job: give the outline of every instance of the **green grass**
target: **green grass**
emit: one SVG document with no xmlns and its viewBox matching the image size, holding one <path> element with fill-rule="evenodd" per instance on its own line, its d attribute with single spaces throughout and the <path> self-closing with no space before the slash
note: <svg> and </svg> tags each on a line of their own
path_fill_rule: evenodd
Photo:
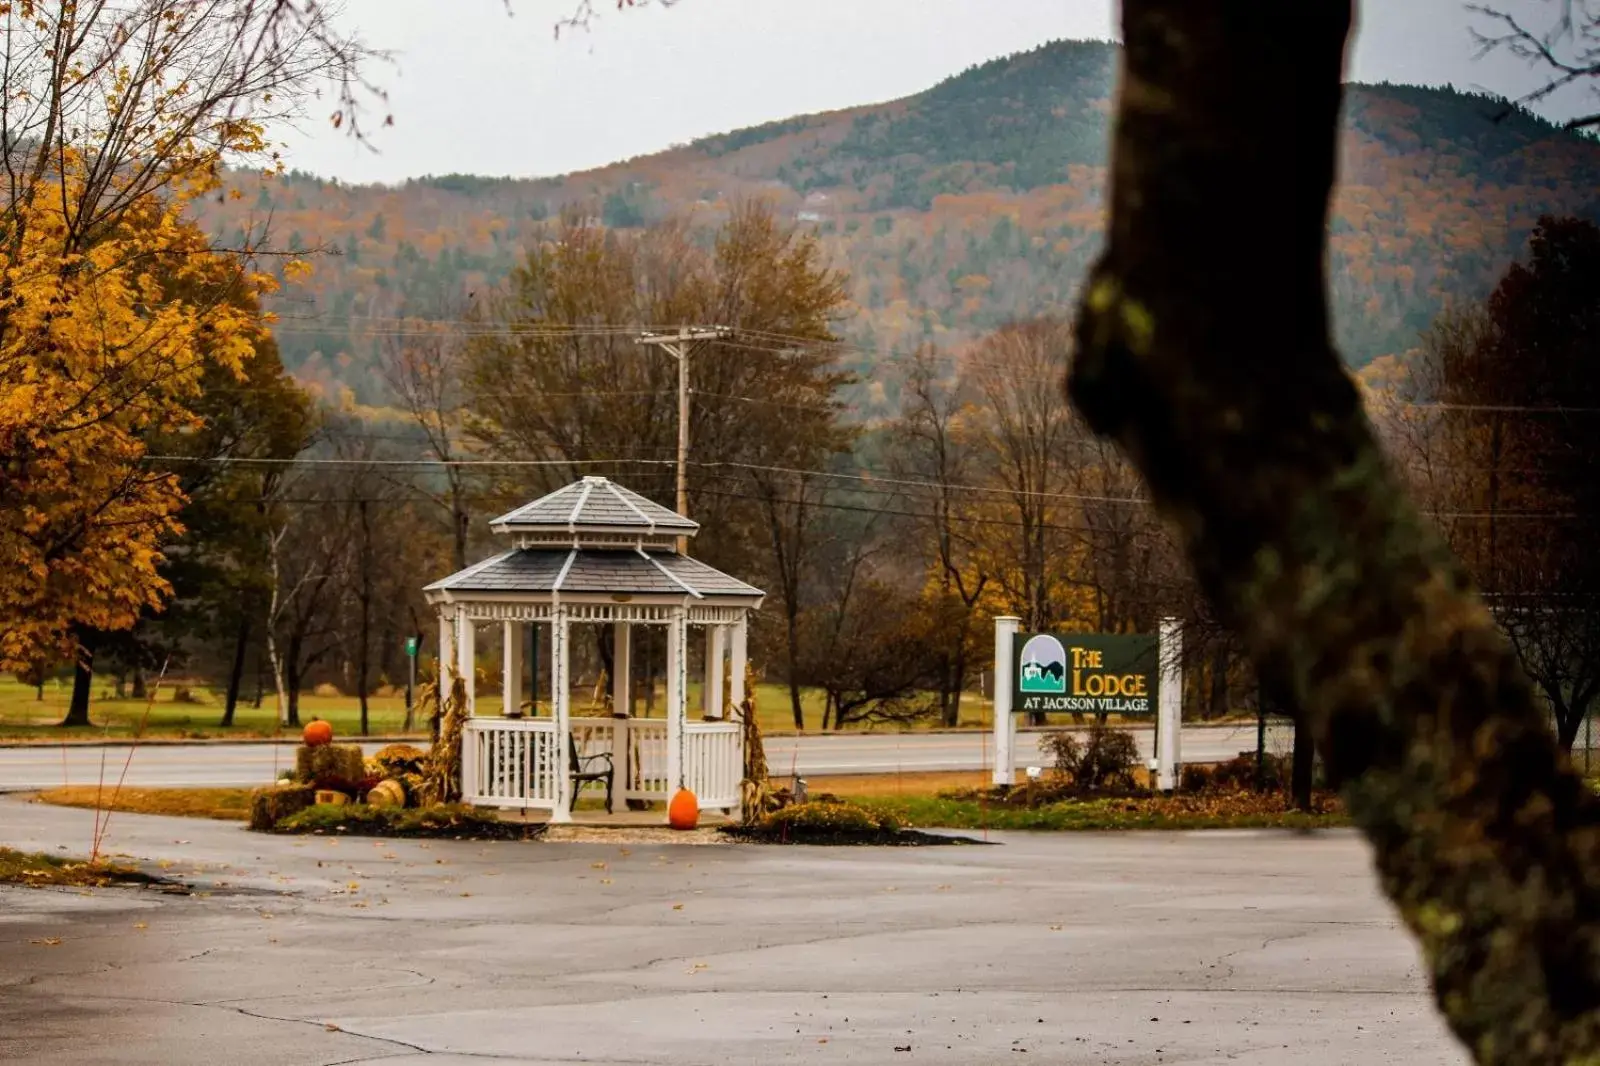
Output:
<svg viewBox="0 0 1600 1066">
<path fill-rule="evenodd" d="M 41 694 L 9 677 L 0 678 L 0 739 L 54 742 L 66 739 L 126 738 L 138 734 L 143 722 L 145 736 L 168 738 L 253 738 L 297 735 L 297 730 L 281 730 L 277 723 L 274 694 L 267 692 L 259 709 L 246 700 L 237 705 L 233 727 L 220 726 L 224 694 L 216 690 L 172 679 L 163 685 L 153 701 L 115 698 L 108 684 L 96 684 L 90 705 L 91 727 L 60 728 L 71 695 L 70 679 L 51 679 Z M 300 697 L 301 722 L 317 717 L 331 722 L 338 737 L 359 735 L 359 707 L 354 696 L 304 693 Z M 788 688 L 775 684 L 759 684 L 755 693 L 762 732 L 773 735 L 795 732 Z M 404 692 L 369 697 L 369 735 L 400 735 L 404 721 Z M 808 730 L 816 730 L 822 721 L 823 697 L 821 690 L 807 689 L 801 695 Z M 969 697 L 963 727 L 984 729 L 988 724 L 989 704 Z M 495 714 L 501 703 L 497 690 L 487 689 L 478 692 L 479 713 Z M 593 712 L 590 692 L 573 692 L 572 709 L 575 716 Z M 697 706 L 701 686 L 690 685 L 690 708 Z M 191 702 L 179 702 L 173 698 L 181 686 L 190 693 Z M 662 717 L 665 697 L 659 692 L 653 715 Z M 417 735 L 426 730 L 427 722 L 419 717 Z M 642 699 L 635 708 L 636 715 L 645 713 Z M 931 721 L 916 728 L 933 728 Z"/>
<path fill-rule="evenodd" d="M 892 814 L 906 826 L 922 828 L 1062 831 L 1185 830 L 1235 828 L 1328 828 L 1350 824 L 1342 811 L 1335 806 L 1320 815 L 1288 810 L 1279 794 L 1262 797 L 1246 794 L 1239 797 L 1199 795 L 1164 798 L 1100 799 L 1073 800 L 1036 808 L 1016 808 L 930 795 L 896 796 L 877 795 L 861 800 L 875 809 Z"/>
</svg>

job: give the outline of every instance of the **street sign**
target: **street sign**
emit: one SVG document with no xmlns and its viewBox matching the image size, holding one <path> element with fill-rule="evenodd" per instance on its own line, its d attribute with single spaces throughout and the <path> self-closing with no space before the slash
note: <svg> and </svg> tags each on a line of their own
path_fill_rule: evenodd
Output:
<svg viewBox="0 0 1600 1066">
<path fill-rule="evenodd" d="M 1012 713 L 1041 713 L 1056 712 L 1136 715 L 1151 714 L 1157 710 L 1160 681 L 1159 637 L 1151 635 L 1092 634 L 1022 634 L 1015 637 Z"/>
<path fill-rule="evenodd" d="M 417 637 L 413 636 L 407 638 L 405 644 L 405 651 L 408 656 L 414 657 L 418 654 L 419 642 Z"/>
</svg>

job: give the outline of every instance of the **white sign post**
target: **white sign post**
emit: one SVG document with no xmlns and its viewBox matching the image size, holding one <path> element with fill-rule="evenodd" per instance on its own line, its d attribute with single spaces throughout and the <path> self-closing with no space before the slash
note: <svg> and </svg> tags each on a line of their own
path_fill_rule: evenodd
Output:
<svg viewBox="0 0 1600 1066">
<path fill-rule="evenodd" d="M 1157 788 L 1165 793 L 1177 789 L 1181 763 L 1181 716 L 1183 689 L 1181 629 L 1177 619 L 1163 619 L 1160 628 L 1160 660 L 1161 680 L 1159 687 L 1157 733 Z"/>
<path fill-rule="evenodd" d="M 995 756 L 992 781 L 995 786 L 1009 786 L 1014 783 L 1015 747 L 1015 725 L 1013 711 L 1015 640 L 1020 624 L 1020 618 L 1008 616 L 995 618 L 995 669 L 993 691 L 993 721 Z"/>
</svg>

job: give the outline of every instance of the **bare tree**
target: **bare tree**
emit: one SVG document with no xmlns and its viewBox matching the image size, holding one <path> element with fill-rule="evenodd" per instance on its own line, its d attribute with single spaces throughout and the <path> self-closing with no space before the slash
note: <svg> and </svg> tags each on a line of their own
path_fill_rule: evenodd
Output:
<svg viewBox="0 0 1600 1066">
<path fill-rule="evenodd" d="M 472 500 L 468 490 L 468 470 L 460 462 L 471 454 L 466 431 L 466 407 L 463 376 L 465 371 L 461 338 L 449 325 L 406 318 L 405 325 L 387 342 L 381 366 L 388 386 L 422 434 L 428 454 L 439 462 L 442 488 L 421 481 L 418 486 L 448 517 L 454 549 L 454 566 L 458 571 L 466 567 Z M 459 318 L 464 310 L 444 317 Z"/>
</svg>

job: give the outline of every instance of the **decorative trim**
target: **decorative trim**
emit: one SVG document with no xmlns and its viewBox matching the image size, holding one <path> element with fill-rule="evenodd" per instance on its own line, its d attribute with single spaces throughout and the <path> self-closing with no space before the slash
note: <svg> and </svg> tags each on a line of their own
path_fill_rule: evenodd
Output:
<svg viewBox="0 0 1600 1066">
<path fill-rule="evenodd" d="M 579 553 L 579 549 L 573 547 L 569 554 L 553 584 L 550 593 L 554 603 L 559 595 L 561 588 L 571 569 Z"/>
<path fill-rule="evenodd" d="M 702 594 L 663 566 L 660 562 L 639 548 L 638 554 L 649 562 L 663 575 L 683 589 L 685 593 L 696 600 L 704 598 Z"/>
</svg>

